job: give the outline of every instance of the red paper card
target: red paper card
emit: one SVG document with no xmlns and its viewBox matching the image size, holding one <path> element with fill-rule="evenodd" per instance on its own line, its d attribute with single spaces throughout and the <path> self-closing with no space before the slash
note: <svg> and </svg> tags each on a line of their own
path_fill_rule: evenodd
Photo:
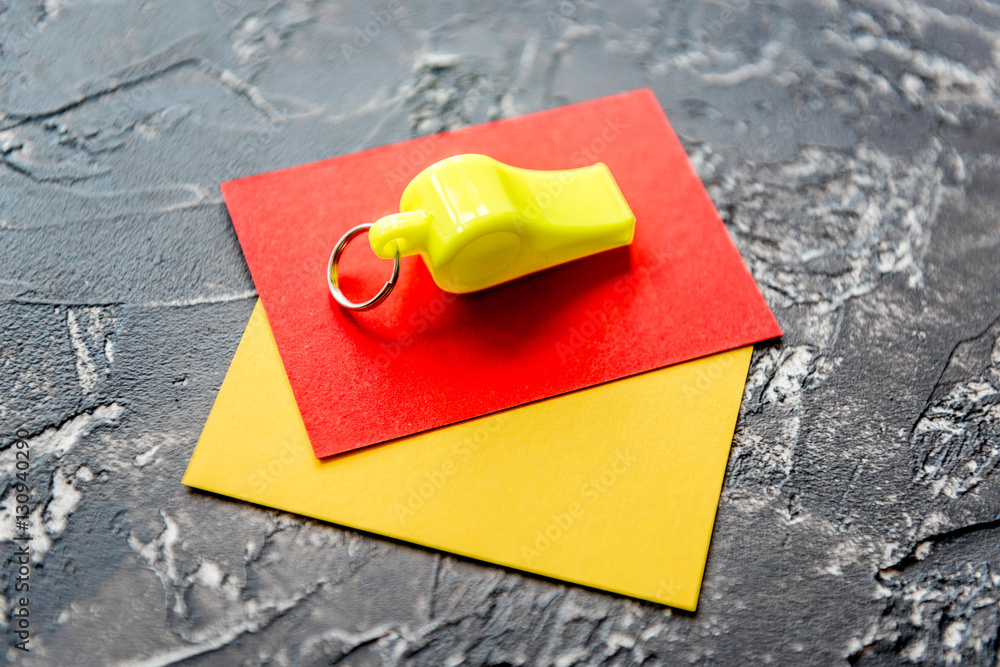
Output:
<svg viewBox="0 0 1000 667">
<path fill-rule="evenodd" d="M 780 330 L 652 92 L 644 89 L 223 183 L 222 190 L 256 286 L 263 303 L 292 389 L 317 457 L 325 457 L 634 374 L 780 336 Z M 419 257 L 404 258 L 398 286 L 386 301 L 370 311 L 349 312 L 336 305 L 328 291 L 324 273 L 332 247 L 348 228 L 397 211 L 403 188 L 421 169 L 441 159 L 461 153 L 483 153 L 513 166 L 536 169 L 562 169 L 605 162 L 637 218 L 634 244 L 558 267 L 482 292 L 458 296 L 440 291 Z M 389 274 L 392 263 L 376 258 L 362 239 L 350 245 L 341 262 L 341 284 L 348 297 L 359 300 L 377 292 Z"/>
</svg>

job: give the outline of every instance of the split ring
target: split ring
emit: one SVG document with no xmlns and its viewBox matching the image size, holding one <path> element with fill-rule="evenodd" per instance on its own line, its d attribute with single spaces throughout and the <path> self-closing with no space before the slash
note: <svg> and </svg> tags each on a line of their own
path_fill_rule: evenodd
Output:
<svg viewBox="0 0 1000 667">
<path fill-rule="evenodd" d="M 338 264 L 342 254 L 348 243 L 352 238 L 365 232 L 373 226 L 370 222 L 352 228 L 344 234 L 333 249 L 327 267 L 327 281 L 330 292 L 339 305 L 349 310 L 367 310 L 377 305 L 387 298 L 397 282 L 400 266 L 400 257 L 398 248 L 395 255 L 393 270 L 391 276 L 380 291 L 369 300 L 359 303 L 352 302 L 345 297 L 339 288 L 337 274 Z"/>
</svg>

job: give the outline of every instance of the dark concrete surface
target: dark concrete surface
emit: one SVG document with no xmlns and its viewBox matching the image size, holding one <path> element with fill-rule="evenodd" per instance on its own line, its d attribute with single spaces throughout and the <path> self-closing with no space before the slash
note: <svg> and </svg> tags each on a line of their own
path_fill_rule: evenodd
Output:
<svg viewBox="0 0 1000 667">
<path fill-rule="evenodd" d="M 8 626 L 6 660 L 31 665 L 244 665 L 910 664 L 998 665 L 1000 572 L 1000 5 L 986 0 L 804 0 L 785 3 L 616 1 L 310 2 L 12 0 L 0 3 L 0 432 L 2 575 L 0 605 L 4 618 L 18 606 L 15 585 L 15 433 L 25 430 L 34 498 L 29 653 L 17 651 Z M 187 489 L 178 483 L 255 301 L 255 292 L 217 187 L 223 180 L 646 85 L 655 91 L 787 335 L 754 355 L 696 615 L 479 564 Z"/>
</svg>

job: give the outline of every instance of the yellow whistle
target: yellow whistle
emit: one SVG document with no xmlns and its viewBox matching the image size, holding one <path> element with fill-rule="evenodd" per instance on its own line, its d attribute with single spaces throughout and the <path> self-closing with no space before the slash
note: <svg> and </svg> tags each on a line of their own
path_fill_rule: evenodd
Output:
<svg viewBox="0 0 1000 667">
<path fill-rule="evenodd" d="M 358 310 L 370 308 L 386 298 L 397 280 L 400 256 L 420 253 L 436 284 L 447 292 L 466 293 L 481 290 L 539 271 L 633 242 L 635 218 L 606 165 L 600 163 L 577 169 L 544 171 L 515 168 L 483 155 L 465 154 L 442 160 L 424 169 L 408 185 L 401 196 L 400 211 L 348 231 L 335 248 L 328 266 L 327 277 L 331 292 L 341 306 Z M 337 285 L 337 263 L 349 239 L 367 230 L 371 248 L 380 258 L 395 259 L 393 276 L 380 293 L 362 304 L 346 300 Z"/>
</svg>

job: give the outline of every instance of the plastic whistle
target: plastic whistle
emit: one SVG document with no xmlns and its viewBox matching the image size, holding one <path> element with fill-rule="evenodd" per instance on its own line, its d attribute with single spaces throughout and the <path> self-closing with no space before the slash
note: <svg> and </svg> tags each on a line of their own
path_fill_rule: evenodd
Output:
<svg viewBox="0 0 1000 667">
<path fill-rule="evenodd" d="M 441 160 L 422 171 L 408 185 L 401 196 L 400 211 L 348 231 L 332 252 L 327 273 L 330 291 L 341 306 L 357 310 L 371 308 L 386 297 L 398 278 L 399 256 L 420 254 L 439 288 L 454 293 L 466 293 L 485 289 L 529 274 L 633 242 L 635 218 L 606 165 L 600 163 L 577 169 L 542 171 L 512 167 L 484 155 L 466 154 Z M 337 285 L 337 262 L 348 240 L 367 230 L 371 248 L 380 258 L 395 259 L 393 276 L 377 296 L 363 303 L 352 303 L 344 297 Z"/>
</svg>

